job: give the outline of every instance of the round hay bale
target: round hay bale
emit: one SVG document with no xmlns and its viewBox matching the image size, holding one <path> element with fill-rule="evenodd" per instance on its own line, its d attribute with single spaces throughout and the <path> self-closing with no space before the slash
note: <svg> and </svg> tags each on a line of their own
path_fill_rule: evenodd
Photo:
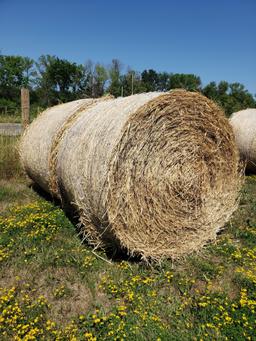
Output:
<svg viewBox="0 0 256 341">
<path fill-rule="evenodd" d="M 95 104 L 99 100 L 93 99 L 82 99 L 54 106 L 42 112 L 28 127 L 25 131 L 21 139 L 20 146 L 20 154 L 21 162 L 28 176 L 45 190 L 55 196 L 59 197 L 54 169 L 55 165 L 56 151 L 60 140 L 67 129 L 83 110 Z"/>
<path fill-rule="evenodd" d="M 235 134 L 236 142 L 240 152 L 241 158 L 246 161 L 246 166 L 247 170 L 256 173 L 256 109 L 247 109 L 237 112 L 233 113 L 230 118 L 230 122 L 233 128 Z"/>
<path fill-rule="evenodd" d="M 56 171 L 59 187 L 64 201 L 73 202 L 79 212 L 82 230 L 89 241 L 96 246 L 111 244 L 124 249 L 131 255 L 138 255 L 145 259 L 161 260 L 166 257 L 176 258 L 197 250 L 210 241 L 215 239 L 217 234 L 236 208 L 241 181 L 239 170 L 239 157 L 231 127 L 220 108 L 212 101 L 197 93 L 176 90 L 169 93 L 153 93 L 141 94 L 99 103 L 82 112 L 80 116 L 66 132 L 59 144 L 56 162 Z"/>
</svg>

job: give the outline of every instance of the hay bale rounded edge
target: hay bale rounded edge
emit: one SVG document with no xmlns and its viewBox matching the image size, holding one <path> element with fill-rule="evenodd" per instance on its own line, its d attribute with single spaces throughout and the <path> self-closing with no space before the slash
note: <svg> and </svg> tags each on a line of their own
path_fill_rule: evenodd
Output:
<svg viewBox="0 0 256 341">
<path fill-rule="evenodd" d="M 56 156 L 59 142 L 67 130 L 84 110 L 92 106 L 99 101 L 106 100 L 110 98 L 107 96 L 97 99 L 83 99 L 57 105 L 47 109 L 40 114 L 26 129 L 22 137 L 19 150 L 20 150 L 20 157 L 22 165 L 25 171 L 32 180 L 39 185 L 46 191 L 57 197 L 60 197 L 58 191 L 57 180 L 55 176 Z"/>
<path fill-rule="evenodd" d="M 215 103 L 198 93 L 176 90 L 168 93 L 149 93 L 114 99 L 98 103 L 82 111 L 65 132 L 59 142 L 56 154 L 56 177 L 63 202 L 72 202 L 80 215 L 81 229 L 89 242 L 95 246 L 111 247 L 124 249 L 131 255 L 137 255 L 146 260 L 160 260 L 167 257 L 177 258 L 198 250 L 208 242 L 215 239 L 218 232 L 236 209 L 241 183 L 239 168 L 239 156 L 231 126 L 221 110 Z M 24 162 L 29 162 L 28 158 L 22 150 Z M 26 133 L 24 139 L 30 139 Z M 34 145 L 38 143 L 34 137 Z"/>
<path fill-rule="evenodd" d="M 238 112 L 233 113 L 230 118 L 230 122 L 233 128 L 235 134 L 236 142 L 240 152 L 241 158 L 246 161 L 246 166 L 247 170 L 256 173 L 256 109 L 248 109 L 242 110 Z"/>
</svg>

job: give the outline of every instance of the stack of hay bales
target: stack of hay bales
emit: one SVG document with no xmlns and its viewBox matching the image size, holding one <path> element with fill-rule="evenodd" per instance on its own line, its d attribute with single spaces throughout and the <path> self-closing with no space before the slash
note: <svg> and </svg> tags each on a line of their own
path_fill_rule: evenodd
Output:
<svg viewBox="0 0 256 341">
<path fill-rule="evenodd" d="M 197 250 L 210 241 L 215 239 L 217 234 L 236 208 L 241 181 L 239 170 L 239 157 L 231 127 L 221 110 L 210 100 L 199 94 L 182 90 L 177 90 L 167 93 L 159 93 L 155 92 L 135 95 L 123 98 L 100 100 L 83 100 L 69 103 L 49 109 L 33 122 L 26 132 L 21 143 L 21 159 L 29 176 L 53 195 L 61 197 L 63 203 L 73 203 L 79 213 L 82 231 L 87 240 L 96 247 L 114 247 L 124 249 L 131 255 L 138 255 L 147 260 L 151 259 L 159 261 L 166 257 L 176 258 Z"/>
<path fill-rule="evenodd" d="M 256 109 L 247 109 L 237 112 L 233 113 L 230 118 L 230 122 L 233 128 L 235 135 L 236 140 L 241 156 L 246 162 L 247 170 L 256 173 Z"/>
</svg>

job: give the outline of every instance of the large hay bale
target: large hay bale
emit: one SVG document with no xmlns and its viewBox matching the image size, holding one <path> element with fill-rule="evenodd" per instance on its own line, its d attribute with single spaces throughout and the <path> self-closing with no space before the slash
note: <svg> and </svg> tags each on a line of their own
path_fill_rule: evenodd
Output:
<svg viewBox="0 0 256 341">
<path fill-rule="evenodd" d="M 84 110 L 62 136 L 58 144 L 56 155 L 55 177 L 63 202 L 73 202 L 78 210 L 84 234 L 89 241 L 96 246 L 110 244 L 126 249 L 130 255 L 139 255 L 145 259 L 160 260 L 164 257 L 176 258 L 197 250 L 209 241 L 216 239 L 216 234 L 229 218 L 237 206 L 237 200 L 241 182 L 239 172 L 239 157 L 232 130 L 222 111 L 212 101 L 197 93 L 176 90 L 169 93 L 150 93 L 115 99 L 98 103 Z"/>
<path fill-rule="evenodd" d="M 256 109 L 248 109 L 233 113 L 230 118 L 230 122 L 233 128 L 235 135 L 236 140 L 240 153 L 241 157 L 246 161 L 246 166 L 249 171 L 256 172 Z"/>
</svg>

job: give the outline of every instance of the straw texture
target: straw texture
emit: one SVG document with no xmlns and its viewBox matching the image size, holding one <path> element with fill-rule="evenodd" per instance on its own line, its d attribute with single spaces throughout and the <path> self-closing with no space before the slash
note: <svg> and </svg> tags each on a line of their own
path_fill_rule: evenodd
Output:
<svg viewBox="0 0 256 341">
<path fill-rule="evenodd" d="M 233 128 L 235 135 L 236 140 L 240 153 L 241 157 L 245 160 L 247 165 L 247 169 L 252 172 L 256 173 L 256 109 L 247 109 L 232 114 L 230 118 L 230 122 Z"/>
<path fill-rule="evenodd" d="M 61 138 L 57 137 L 58 147 L 54 157 L 55 176 L 58 190 L 64 205 L 72 203 L 76 208 L 80 216 L 81 230 L 87 240 L 96 247 L 122 248 L 131 255 L 139 255 L 142 259 L 159 261 L 166 257 L 177 258 L 199 249 L 208 242 L 216 238 L 216 234 L 229 218 L 236 208 L 241 182 L 239 171 L 239 157 L 231 127 L 221 110 L 211 101 L 197 93 L 176 90 L 169 93 L 147 93 L 95 103 L 81 111 L 77 118 L 70 123 Z M 48 190 L 50 189 L 48 176 Z"/>
<path fill-rule="evenodd" d="M 20 145 L 20 156 L 23 167 L 30 178 L 41 186 L 46 191 L 54 195 L 58 196 L 58 189 L 56 183 L 56 178 L 54 173 L 55 161 L 55 156 L 59 141 L 67 128 L 85 108 L 89 107 L 98 101 L 94 99 L 84 99 L 58 105 L 48 109 L 41 113 L 31 124 L 25 131 L 22 137 Z"/>
</svg>

